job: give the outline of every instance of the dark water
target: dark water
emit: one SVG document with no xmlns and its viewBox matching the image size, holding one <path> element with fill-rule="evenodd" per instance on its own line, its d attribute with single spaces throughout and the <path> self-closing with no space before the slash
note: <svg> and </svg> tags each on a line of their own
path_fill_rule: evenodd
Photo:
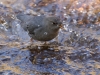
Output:
<svg viewBox="0 0 100 75">
<path fill-rule="evenodd" d="M 64 0 L 57 0 L 59 1 L 53 0 L 49 0 L 51 1 L 45 0 L 12 0 L 14 1 L 6 0 L 0 0 L 0 50 L 0 75 L 100 75 L 100 1 L 98 0 L 71 0 L 72 1 Z M 60 16 L 60 17 L 63 21 L 64 29 L 60 30 L 59 32 L 58 39 L 56 39 L 56 38 L 52 40 L 47 42 L 47 45 L 44 45 L 44 42 L 34 41 L 32 46 L 29 41 L 30 38 L 26 32 L 20 27 L 20 23 L 18 19 L 16 18 L 16 14 L 21 13 L 19 12 L 23 12 L 27 14 L 36 15 L 41 15 L 39 14 L 46 15 L 55 15 Z"/>
</svg>

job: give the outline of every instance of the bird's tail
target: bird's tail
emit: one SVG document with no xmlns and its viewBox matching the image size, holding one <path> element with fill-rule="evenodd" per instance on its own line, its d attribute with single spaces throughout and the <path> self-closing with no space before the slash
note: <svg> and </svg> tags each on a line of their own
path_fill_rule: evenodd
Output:
<svg viewBox="0 0 100 75">
<path fill-rule="evenodd" d="M 26 22 L 30 20 L 33 16 L 32 16 L 22 13 L 19 14 L 18 13 L 16 17 L 23 22 Z"/>
<path fill-rule="evenodd" d="M 17 19 L 18 19 L 22 21 L 24 21 L 25 17 L 25 14 L 23 13 L 19 13 L 18 15 L 17 13 L 17 17 L 16 15 Z"/>
</svg>

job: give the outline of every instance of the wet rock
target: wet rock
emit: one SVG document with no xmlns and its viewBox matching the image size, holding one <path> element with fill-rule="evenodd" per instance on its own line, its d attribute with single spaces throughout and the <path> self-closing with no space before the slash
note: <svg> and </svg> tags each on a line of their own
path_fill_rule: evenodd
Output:
<svg viewBox="0 0 100 75">
<path fill-rule="evenodd" d="M 99 25 L 100 19 L 100 15 L 99 11 L 100 3 L 99 1 L 94 1 L 96 2 L 90 0 L 82 2 L 81 0 L 79 2 L 77 1 L 69 1 L 65 0 L 61 1 L 50 0 L 52 1 L 44 0 L 13 0 L 15 1 L 7 0 L 0 0 L 0 43 L 0 75 L 67 75 L 93 75 L 91 74 L 97 75 L 95 74 L 100 75 L 100 37 L 99 39 L 100 31 L 100 23 Z M 20 12 L 24 12 L 26 14 L 38 15 L 39 16 L 41 14 L 49 16 L 50 15 L 56 15 L 61 17 L 61 20 L 65 21 L 63 22 L 65 30 L 60 30 L 60 32 L 58 36 L 58 40 L 53 40 L 49 42 L 51 44 L 45 45 L 40 45 L 40 41 L 38 44 L 35 40 L 33 43 L 33 45 L 26 47 L 26 44 L 30 43 L 29 42 L 29 38 L 25 32 L 20 28 L 19 22 L 16 18 L 15 16 Z M 25 46 L 25 48 L 19 48 L 23 46 Z"/>
</svg>

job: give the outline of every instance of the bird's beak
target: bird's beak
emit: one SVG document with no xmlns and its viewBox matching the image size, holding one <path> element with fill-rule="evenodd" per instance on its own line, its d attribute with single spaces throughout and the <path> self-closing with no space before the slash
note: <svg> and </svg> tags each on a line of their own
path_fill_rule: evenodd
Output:
<svg viewBox="0 0 100 75">
<path fill-rule="evenodd" d="M 63 29 L 65 27 L 61 24 L 60 23 L 59 28 Z"/>
<path fill-rule="evenodd" d="M 62 22 L 59 22 L 59 23 L 58 27 L 62 29 L 63 28 L 65 27 L 63 26 Z"/>
</svg>

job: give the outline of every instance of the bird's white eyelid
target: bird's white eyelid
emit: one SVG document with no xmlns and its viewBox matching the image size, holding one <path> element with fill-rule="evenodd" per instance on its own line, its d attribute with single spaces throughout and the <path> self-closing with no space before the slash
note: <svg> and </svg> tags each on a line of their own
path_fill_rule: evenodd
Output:
<svg viewBox="0 0 100 75">
<path fill-rule="evenodd" d="M 51 23 L 54 24 L 54 22 Z"/>
<path fill-rule="evenodd" d="M 37 26 L 40 27 L 40 25 Z"/>
</svg>

